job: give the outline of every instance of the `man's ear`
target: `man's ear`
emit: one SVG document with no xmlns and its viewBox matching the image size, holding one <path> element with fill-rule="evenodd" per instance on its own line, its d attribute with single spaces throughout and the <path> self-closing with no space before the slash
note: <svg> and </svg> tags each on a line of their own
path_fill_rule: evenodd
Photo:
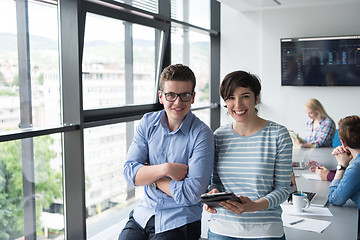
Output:
<svg viewBox="0 0 360 240">
<path fill-rule="evenodd" d="M 192 102 L 191 102 L 193 105 L 195 98 L 196 92 L 194 90 L 193 95 Z"/>
<path fill-rule="evenodd" d="M 162 105 L 163 104 L 162 95 L 162 94 L 161 90 L 158 91 L 159 101 Z"/>
<path fill-rule="evenodd" d="M 341 138 L 340 141 L 343 147 L 346 148 L 347 146 Z"/>
</svg>

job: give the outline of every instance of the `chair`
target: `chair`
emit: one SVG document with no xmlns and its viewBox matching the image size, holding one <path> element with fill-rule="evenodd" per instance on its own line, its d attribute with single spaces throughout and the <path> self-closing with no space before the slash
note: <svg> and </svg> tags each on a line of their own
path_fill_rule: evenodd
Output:
<svg viewBox="0 0 360 240">
<path fill-rule="evenodd" d="M 338 133 L 338 129 L 336 129 L 335 135 L 333 139 L 332 145 L 335 149 L 336 147 L 341 145 L 341 143 Z"/>
</svg>

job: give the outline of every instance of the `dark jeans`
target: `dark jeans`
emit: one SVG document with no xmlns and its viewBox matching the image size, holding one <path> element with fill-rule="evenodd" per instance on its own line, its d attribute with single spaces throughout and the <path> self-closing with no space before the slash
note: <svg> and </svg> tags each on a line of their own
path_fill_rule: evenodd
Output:
<svg viewBox="0 0 360 240">
<path fill-rule="evenodd" d="M 145 229 L 140 226 L 133 218 L 133 211 L 131 211 L 129 215 L 129 219 L 124 228 L 120 234 L 118 240 L 199 240 L 201 233 L 201 222 L 200 220 L 165 232 L 155 234 L 154 217 L 153 215 L 147 223 Z"/>
</svg>

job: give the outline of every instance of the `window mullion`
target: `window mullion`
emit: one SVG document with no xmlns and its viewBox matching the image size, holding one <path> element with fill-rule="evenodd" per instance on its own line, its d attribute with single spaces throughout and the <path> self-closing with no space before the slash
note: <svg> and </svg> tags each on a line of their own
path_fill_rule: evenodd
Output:
<svg viewBox="0 0 360 240">
<path fill-rule="evenodd" d="M 32 109 L 31 86 L 30 58 L 29 39 L 28 12 L 28 0 L 18 0 L 16 3 L 17 29 L 18 55 L 19 79 L 20 109 L 20 128 L 25 128 L 32 127 Z M 24 235 L 28 240 L 36 240 L 36 216 L 35 193 L 34 155 L 33 154 L 33 138 L 21 139 L 23 179 L 23 196 L 24 218 Z"/>
<path fill-rule="evenodd" d="M 86 219 L 85 196 L 84 150 L 83 121 L 83 113 L 81 68 L 82 69 L 80 52 L 81 54 L 82 40 L 84 27 L 84 16 L 79 10 L 82 1 L 66 0 L 61 0 L 58 5 L 60 28 L 60 71 L 62 92 L 63 114 L 63 121 L 65 125 L 79 124 L 81 130 L 66 132 L 63 135 L 63 166 L 64 204 L 65 228 L 65 239 L 70 240 L 86 240 Z"/>
<path fill-rule="evenodd" d="M 133 56 L 133 24 L 128 22 L 124 22 L 125 28 L 125 66 L 125 101 L 126 105 L 130 105 L 134 103 L 134 86 L 133 79 L 134 75 L 133 71 L 134 71 L 133 65 L 134 61 Z M 134 122 L 132 121 L 130 122 L 126 122 L 126 149 L 129 148 L 132 141 L 133 136 Z M 135 187 L 127 183 L 127 188 L 126 193 L 127 195 L 126 199 L 132 199 L 135 195 Z"/>
<path fill-rule="evenodd" d="M 160 72 L 166 67 L 171 64 L 171 25 L 169 22 L 166 27 L 166 29 L 164 33 L 163 44 L 163 53 L 162 66 L 160 66 Z M 164 1 L 159 1 L 159 15 L 166 16 L 164 17 L 170 19 L 171 13 L 171 4 L 170 0 L 162 0 Z"/>
<path fill-rule="evenodd" d="M 210 126 L 212 130 L 216 130 L 220 125 L 220 105 L 219 105 L 220 101 L 219 91 L 220 79 L 220 38 L 219 34 L 211 34 L 210 37 L 210 68 L 211 73 L 210 74 L 211 79 L 210 80 L 210 102 L 213 104 L 218 104 L 219 106 L 216 108 L 212 108 L 210 111 Z M 216 0 L 210 0 L 210 9 L 211 29 L 215 30 L 216 32 L 220 33 L 220 3 Z"/>
<path fill-rule="evenodd" d="M 190 46 L 189 31 L 189 27 L 185 26 L 183 28 L 183 64 L 190 66 Z M 183 16 L 184 22 L 189 22 L 189 0 L 183 0 Z"/>
</svg>

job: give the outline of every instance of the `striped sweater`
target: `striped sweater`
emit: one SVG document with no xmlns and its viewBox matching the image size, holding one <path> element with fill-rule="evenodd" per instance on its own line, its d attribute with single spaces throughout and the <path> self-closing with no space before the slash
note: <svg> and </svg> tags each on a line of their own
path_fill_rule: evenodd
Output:
<svg viewBox="0 0 360 240">
<path fill-rule="evenodd" d="M 211 215 L 211 221 L 215 220 L 226 221 L 226 225 L 232 222 L 235 224 L 281 224 L 282 230 L 281 209 L 280 204 L 286 200 L 289 194 L 291 176 L 292 146 L 292 141 L 286 128 L 276 123 L 269 121 L 265 127 L 255 134 L 250 136 L 241 136 L 235 133 L 232 128 L 232 124 L 225 125 L 215 131 L 215 155 L 214 170 L 210 189 L 216 188 L 220 191 L 229 191 L 233 192 L 237 195 L 247 196 L 253 201 L 262 198 L 268 199 L 269 207 L 265 210 L 237 215 L 223 208 L 217 209 L 217 213 Z M 236 237 L 248 236 L 248 232 L 244 234 L 240 233 Z M 221 234 L 222 229 L 219 229 L 214 231 Z M 251 231 L 251 226 L 247 225 L 246 229 Z M 262 233 L 261 236 L 267 235 L 266 233 Z"/>
</svg>

